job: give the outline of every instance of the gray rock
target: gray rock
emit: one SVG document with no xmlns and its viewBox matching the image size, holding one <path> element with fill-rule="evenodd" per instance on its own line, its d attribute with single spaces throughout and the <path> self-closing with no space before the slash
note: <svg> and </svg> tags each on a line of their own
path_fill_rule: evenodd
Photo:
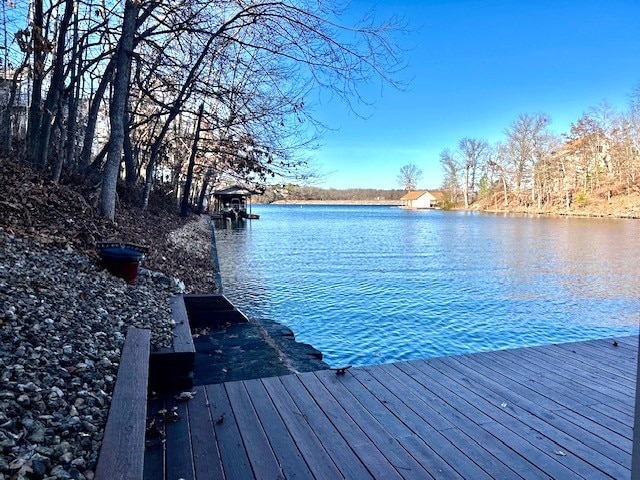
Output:
<svg viewBox="0 0 640 480">
<path fill-rule="evenodd" d="M 50 474 L 55 477 L 59 480 L 68 480 L 72 479 L 72 477 L 70 473 L 62 466 L 58 465 L 59 466 L 55 466 L 51 471 Z"/>
</svg>

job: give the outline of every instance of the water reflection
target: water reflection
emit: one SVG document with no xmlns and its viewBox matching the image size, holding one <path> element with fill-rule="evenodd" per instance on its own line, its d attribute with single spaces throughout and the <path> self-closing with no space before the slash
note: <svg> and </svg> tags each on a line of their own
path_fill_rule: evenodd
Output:
<svg viewBox="0 0 640 480">
<path fill-rule="evenodd" d="M 261 220 L 216 224 L 216 240 L 225 294 L 250 315 L 275 319 L 292 327 L 298 338 L 319 348 L 331 364 L 365 364 L 625 334 L 637 333 L 640 290 L 640 261 L 635 254 L 640 231 L 640 222 L 629 220 L 535 217 L 490 215 L 468 212 L 408 211 L 386 207 L 255 206 Z"/>
</svg>

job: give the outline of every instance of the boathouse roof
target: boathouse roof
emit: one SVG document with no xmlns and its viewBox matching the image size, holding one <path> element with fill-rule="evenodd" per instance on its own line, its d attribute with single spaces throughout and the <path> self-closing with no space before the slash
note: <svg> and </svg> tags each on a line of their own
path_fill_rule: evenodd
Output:
<svg viewBox="0 0 640 480">
<path fill-rule="evenodd" d="M 234 195 L 249 196 L 257 193 L 244 187 L 237 185 L 234 186 L 231 186 L 224 189 L 214 191 L 212 195 Z"/>
<path fill-rule="evenodd" d="M 432 199 L 436 199 L 436 197 L 429 192 L 425 190 L 418 190 L 414 191 L 411 191 L 404 195 L 401 199 L 402 200 L 416 200 L 424 195 L 428 195 L 428 198 Z"/>
</svg>

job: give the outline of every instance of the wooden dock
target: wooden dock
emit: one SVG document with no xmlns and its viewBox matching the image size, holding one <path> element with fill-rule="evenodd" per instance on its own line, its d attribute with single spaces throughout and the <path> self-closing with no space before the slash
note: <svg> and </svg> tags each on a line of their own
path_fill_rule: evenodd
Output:
<svg viewBox="0 0 640 480">
<path fill-rule="evenodd" d="M 626 337 L 440 358 L 350 369 L 341 375 L 326 371 L 195 387 L 193 400 L 178 402 L 171 396 L 149 405 L 152 411 L 176 409 L 178 420 L 166 423 L 166 441 L 147 448 L 145 471 L 146 479 L 248 479 L 252 478 L 385 479 L 404 478 L 529 479 L 628 479 L 630 475 L 638 337 Z"/>
</svg>

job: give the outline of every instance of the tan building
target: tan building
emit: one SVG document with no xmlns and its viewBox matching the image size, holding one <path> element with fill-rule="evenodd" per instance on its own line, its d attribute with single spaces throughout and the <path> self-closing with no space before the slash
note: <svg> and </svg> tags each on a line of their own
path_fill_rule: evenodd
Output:
<svg viewBox="0 0 640 480">
<path fill-rule="evenodd" d="M 422 190 L 420 191 L 415 191 L 409 192 L 401 198 L 402 205 L 401 206 L 402 208 L 415 209 L 421 209 L 436 208 L 438 205 L 438 200 L 434 195 L 427 191 Z"/>
</svg>

